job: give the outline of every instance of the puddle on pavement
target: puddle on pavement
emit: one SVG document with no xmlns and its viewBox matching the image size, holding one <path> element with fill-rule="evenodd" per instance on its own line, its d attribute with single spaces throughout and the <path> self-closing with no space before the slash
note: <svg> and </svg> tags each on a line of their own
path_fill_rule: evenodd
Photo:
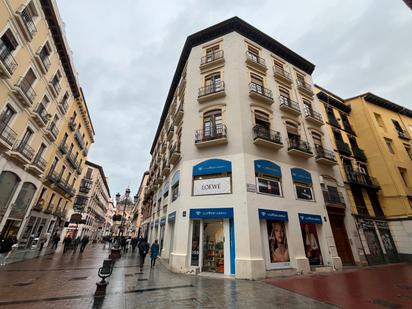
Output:
<svg viewBox="0 0 412 309">
<path fill-rule="evenodd" d="M 22 282 L 14 284 L 13 286 L 19 287 L 24 286 L 32 285 L 33 283 L 33 281 L 28 281 L 30 282 Z"/>
<path fill-rule="evenodd" d="M 74 277 L 69 279 L 69 281 L 84 280 L 88 278 L 87 276 L 83 277 Z"/>
</svg>

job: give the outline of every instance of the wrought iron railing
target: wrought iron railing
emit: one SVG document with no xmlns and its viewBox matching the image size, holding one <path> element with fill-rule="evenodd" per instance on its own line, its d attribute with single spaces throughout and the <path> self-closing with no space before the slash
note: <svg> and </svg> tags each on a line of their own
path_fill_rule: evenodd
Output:
<svg viewBox="0 0 412 309">
<path fill-rule="evenodd" d="M 17 141 L 14 146 L 13 149 L 13 151 L 19 152 L 19 153 L 29 161 L 30 161 L 33 159 L 34 155 L 34 149 L 29 145 L 28 145 L 27 141 Z"/>
<path fill-rule="evenodd" d="M 291 138 L 287 140 L 288 144 L 288 150 L 293 150 L 293 149 L 308 153 L 308 154 L 312 154 L 312 152 L 310 144 L 308 142 L 301 140 L 297 138 Z"/>
<path fill-rule="evenodd" d="M 17 66 L 17 62 L 16 61 L 12 55 L 11 51 L 8 49 L 4 42 L 0 39 L 0 61 L 2 62 L 9 74 L 13 74 Z"/>
<path fill-rule="evenodd" d="M 324 149 L 323 146 L 317 145 L 315 145 L 316 157 L 316 159 L 320 159 L 322 158 L 337 162 L 336 157 L 334 152 L 330 150 Z"/>
<path fill-rule="evenodd" d="M 35 24 L 33 20 L 33 17 L 30 12 L 28 7 L 26 7 L 20 14 L 29 33 L 33 36 L 37 31 Z"/>
<path fill-rule="evenodd" d="M 265 61 L 264 59 L 255 54 L 250 52 L 251 51 L 246 51 L 246 56 L 248 60 L 249 58 L 249 60 L 258 64 L 262 66 L 266 66 Z"/>
<path fill-rule="evenodd" d="M 57 127 L 55 122 L 53 122 L 49 125 L 48 130 L 48 131 L 52 134 L 55 139 L 56 139 L 59 133 L 59 131 Z"/>
<path fill-rule="evenodd" d="M 285 78 L 289 80 L 292 80 L 291 74 L 283 69 L 284 68 L 281 68 L 275 65 L 274 67 L 273 65 L 273 70 L 275 75 L 284 77 Z"/>
<path fill-rule="evenodd" d="M 350 156 L 352 153 L 348 144 L 339 139 L 336 139 L 335 141 L 337 148 L 338 152 L 339 152 L 344 155 Z"/>
<path fill-rule="evenodd" d="M 258 125 L 257 125 L 253 127 L 254 140 L 258 139 L 259 138 L 278 144 L 283 145 L 281 137 L 280 132 L 272 130 L 268 128 Z"/>
<path fill-rule="evenodd" d="M 15 142 L 17 137 L 17 133 L 13 130 L 2 120 L 4 118 L 0 116 L 0 138 L 10 146 L 12 146 Z"/>
<path fill-rule="evenodd" d="M 211 52 L 201 58 L 201 65 L 202 65 L 213 62 L 214 61 L 221 59 L 224 57 L 224 53 L 223 50 L 217 50 L 212 52 Z"/>
<path fill-rule="evenodd" d="M 312 86 L 308 83 L 301 79 L 297 79 L 297 84 L 299 88 L 302 88 L 308 91 L 312 92 Z"/>
<path fill-rule="evenodd" d="M 21 78 L 18 84 L 17 83 L 17 87 L 21 89 L 21 90 L 25 95 L 28 100 L 32 103 L 36 95 L 36 94 L 32 86 L 27 80 L 26 78 Z"/>
<path fill-rule="evenodd" d="M 318 112 L 314 111 L 311 109 L 306 109 L 305 112 L 305 117 L 308 118 L 310 117 L 315 119 L 320 122 L 324 122 L 323 121 L 322 115 Z"/>
<path fill-rule="evenodd" d="M 345 170 L 348 182 L 353 184 L 362 185 L 370 187 L 378 188 L 380 187 L 378 181 L 373 177 L 352 168 L 349 168 L 345 167 Z"/>
<path fill-rule="evenodd" d="M 33 165 L 34 165 L 40 169 L 42 171 L 44 171 L 46 168 L 47 163 L 46 162 L 41 156 L 36 156 L 34 160 L 33 161 Z"/>
<path fill-rule="evenodd" d="M 46 109 L 43 104 L 44 103 L 39 103 L 35 111 L 37 115 L 41 118 L 44 123 L 47 123 L 49 120 L 49 115 Z"/>
<path fill-rule="evenodd" d="M 270 98 L 268 99 L 273 99 L 273 95 L 271 90 L 266 88 L 261 85 L 252 82 L 250 83 L 249 84 L 249 92 L 252 93 L 256 93 L 265 97 Z"/>
<path fill-rule="evenodd" d="M 208 129 L 197 130 L 195 133 L 195 143 L 199 143 L 218 139 L 227 137 L 227 129 L 225 125 L 221 124 L 220 125 L 216 125 L 206 128 Z"/>
<path fill-rule="evenodd" d="M 335 204 L 345 206 L 345 201 L 342 193 L 338 191 L 326 190 L 322 190 L 324 199 L 326 204 Z"/>
<path fill-rule="evenodd" d="M 291 109 L 295 110 L 295 111 L 300 113 L 301 111 L 298 103 L 285 96 L 281 95 L 279 98 L 280 102 L 280 107 L 287 107 Z"/>
<path fill-rule="evenodd" d="M 223 91 L 224 91 L 225 87 L 225 85 L 223 81 L 218 81 L 220 82 L 215 82 L 211 84 L 204 87 L 199 88 L 198 97 L 200 97 Z"/>
</svg>

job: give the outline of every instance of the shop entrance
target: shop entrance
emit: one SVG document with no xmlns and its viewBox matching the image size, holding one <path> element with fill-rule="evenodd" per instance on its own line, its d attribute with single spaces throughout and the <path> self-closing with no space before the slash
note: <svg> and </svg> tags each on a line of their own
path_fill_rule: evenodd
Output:
<svg viewBox="0 0 412 309">
<path fill-rule="evenodd" d="M 354 261 L 346 230 L 344 222 L 344 216 L 332 214 L 329 211 L 329 218 L 338 254 L 342 261 L 343 265 L 355 265 Z"/>
<path fill-rule="evenodd" d="M 202 270 L 207 272 L 211 272 L 224 273 L 224 244 L 225 236 L 224 238 L 223 220 L 211 220 L 204 220 L 203 225 L 203 257 Z"/>
</svg>

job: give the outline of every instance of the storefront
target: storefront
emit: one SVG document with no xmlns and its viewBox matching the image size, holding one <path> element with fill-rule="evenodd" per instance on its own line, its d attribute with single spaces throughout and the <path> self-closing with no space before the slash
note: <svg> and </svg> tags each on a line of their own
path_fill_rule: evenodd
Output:
<svg viewBox="0 0 412 309">
<path fill-rule="evenodd" d="M 209 272 L 223 273 L 227 275 L 235 274 L 235 244 L 234 235 L 233 208 L 208 208 L 206 209 L 190 209 L 191 230 L 190 255 L 190 263 L 191 267 L 198 267 L 200 271 Z"/>
<path fill-rule="evenodd" d="M 260 227 L 262 236 L 265 261 L 267 270 L 286 268 L 291 268 L 290 261 L 287 231 L 288 216 L 287 212 L 267 209 L 258 209 L 258 213 L 260 222 Z"/>
<path fill-rule="evenodd" d="M 176 217 L 176 210 L 168 215 L 168 224 L 169 242 L 169 259 L 170 261 L 170 257 L 173 251 L 174 238 L 174 234 Z"/>
<path fill-rule="evenodd" d="M 163 218 L 161 218 L 159 223 L 160 225 L 159 245 L 159 252 L 161 253 L 163 248 L 164 242 L 165 229 L 166 219 L 164 216 Z"/>
<path fill-rule="evenodd" d="M 308 214 L 300 213 L 298 214 L 301 227 L 302 236 L 305 252 L 306 257 L 308 260 L 310 265 L 322 265 L 324 264 L 319 242 L 318 231 L 322 226 L 322 220 L 321 216 L 313 214 Z"/>
</svg>

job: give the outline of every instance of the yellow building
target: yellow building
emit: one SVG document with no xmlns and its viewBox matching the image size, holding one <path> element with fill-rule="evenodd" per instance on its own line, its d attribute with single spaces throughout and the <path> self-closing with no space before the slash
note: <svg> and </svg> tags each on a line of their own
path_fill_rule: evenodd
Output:
<svg viewBox="0 0 412 309">
<path fill-rule="evenodd" d="M 403 129 L 409 125 L 406 120 L 412 112 L 369 93 L 352 99 L 345 100 L 318 86 L 316 87 L 318 98 L 323 105 L 321 111 L 324 116 L 333 145 L 338 158 L 339 167 L 346 187 L 352 210 L 352 214 L 356 219 L 359 234 L 362 242 L 364 253 L 369 264 L 375 264 L 398 261 L 398 254 L 412 249 L 411 243 L 407 244 L 408 223 L 407 218 L 411 216 L 411 211 L 408 200 L 407 187 L 403 182 L 401 172 L 406 171 L 405 178 L 407 182 L 408 167 L 412 168 L 408 150 L 409 134 Z M 396 155 L 389 152 L 395 148 L 389 141 L 404 151 Z"/>
<path fill-rule="evenodd" d="M 94 131 L 83 94 L 79 85 L 57 8 L 53 0 L 37 1 L 4 0 L 0 2 L 0 231 L 3 236 L 16 236 L 19 240 L 19 248 L 33 248 L 42 243 L 47 243 L 54 234 L 62 231 L 64 222 L 72 210 L 84 163 L 89 149 L 94 140 Z"/>
</svg>

